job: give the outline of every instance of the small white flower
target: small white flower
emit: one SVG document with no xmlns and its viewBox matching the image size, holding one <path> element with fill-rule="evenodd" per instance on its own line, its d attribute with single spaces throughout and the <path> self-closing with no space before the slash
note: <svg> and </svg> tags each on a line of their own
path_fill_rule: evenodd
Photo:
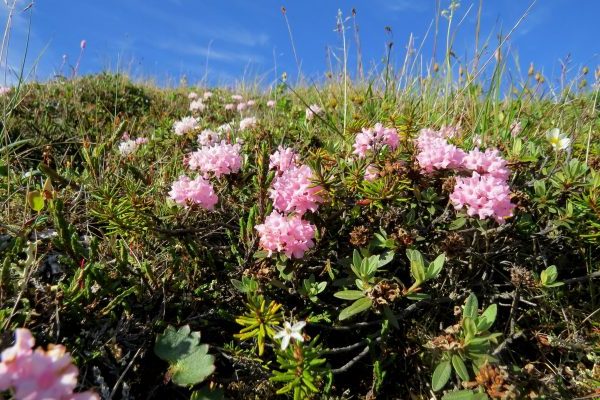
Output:
<svg viewBox="0 0 600 400">
<path fill-rule="evenodd" d="M 316 104 L 314 104 L 307 107 L 305 113 L 306 119 L 310 121 L 311 120 L 314 118 L 315 114 L 319 114 L 320 115 L 322 113 L 323 109 Z"/>
<path fill-rule="evenodd" d="M 301 342 L 305 341 L 300 331 L 305 327 L 306 323 L 305 321 L 300 321 L 296 323 L 292 326 L 289 322 L 285 321 L 283 327 L 284 328 L 274 335 L 274 339 L 281 339 L 281 349 L 284 350 L 287 348 L 292 338 Z"/>
<path fill-rule="evenodd" d="M 197 111 L 198 112 L 203 112 L 206 107 L 206 105 L 201 101 L 203 100 L 197 99 L 199 100 L 195 100 L 190 103 L 189 110 L 193 112 Z"/>
<path fill-rule="evenodd" d="M 139 145 L 137 144 L 135 140 L 126 140 L 128 141 L 124 141 L 119 144 L 118 149 L 121 155 L 126 156 L 131 154 L 135 152 L 137 149 Z"/>
<path fill-rule="evenodd" d="M 248 117 L 243 119 L 242 119 L 239 124 L 239 129 L 241 130 L 245 130 L 252 127 L 256 126 L 257 122 L 257 118 L 255 117 Z"/>
<path fill-rule="evenodd" d="M 198 98 L 198 94 L 194 92 L 190 92 L 188 95 L 188 99 L 191 100 L 196 100 Z"/>
<path fill-rule="evenodd" d="M 546 137 L 549 142 L 555 151 L 564 150 L 568 149 L 571 144 L 571 139 L 565 134 L 560 132 L 559 128 L 553 128 L 546 133 Z"/>
<path fill-rule="evenodd" d="M 203 93 L 203 96 L 204 100 L 207 100 L 213 96 L 213 93 L 209 91 L 207 91 Z"/>
</svg>

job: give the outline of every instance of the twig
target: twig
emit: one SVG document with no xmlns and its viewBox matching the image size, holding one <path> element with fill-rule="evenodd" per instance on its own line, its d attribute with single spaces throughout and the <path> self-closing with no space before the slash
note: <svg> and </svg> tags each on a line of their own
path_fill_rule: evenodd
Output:
<svg viewBox="0 0 600 400">
<path fill-rule="evenodd" d="M 140 346 L 128 364 L 119 377 L 117 381 L 113 387 L 109 396 L 107 400 L 111 400 L 115 394 L 117 389 L 123 380 L 125 375 L 129 370 L 132 367 L 133 363 L 141 351 L 143 349 L 144 345 Z"/>
<path fill-rule="evenodd" d="M 336 369 L 331 370 L 332 374 L 338 374 L 343 373 L 347 371 L 357 363 L 364 357 L 368 354 L 370 347 L 368 344 L 360 353 L 348 362 L 341 367 Z M 378 338 L 374 341 L 380 341 L 381 338 Z"/>
</svg>

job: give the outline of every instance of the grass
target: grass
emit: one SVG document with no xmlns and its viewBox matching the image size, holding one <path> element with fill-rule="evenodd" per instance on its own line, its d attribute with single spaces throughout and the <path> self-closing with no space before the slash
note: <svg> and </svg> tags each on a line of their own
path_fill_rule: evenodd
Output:
<svg viewBox="0 0 600 400">
<path fill-rule="evenodd" d="M 241 114 L 223 109 L 234 92 L 214 87 L 196 131 L 180 137 L 173 133 L 173 123 L 189 114 L 188 91 L 204 92 L 204 88 L 163 89 L 109 73 L 21 85 L 4 97 L 0 173 L 0 349 L 10 345 L 15 327 L 29 327 L 39 344 L 62 343 L 69 349 L 79 367 L 81 388 L 93 388 L 105 398 L 201 398 L 201 392 L 214 397 L 267 399 L 282 395 L 339 399 L 362 398 L 442 398 L 447 391 L 460 390 L 465 399 L 479 391 L 492 398 L 590 398 L 600 385 L 599 279 L 600 275 L 600 132 L 598 74 L 584 68 L 571 83 L 555 88 L 535 69 L 520 81 L 507 79 L 505 60 L 479 56 L 480 67 L 454 65 L 448 53 L 443 67 L 433 64 L 419 72 L 417 58 L 407 58 L 398 72 L 389 62 L 382 71 L 354 81 L 347 75 L 346 53 L 339 69 L 319 86 L 281 82 L 268 93 L 247 89 L 240 93 L 257 104 Z M 422 128 L 459 127 L 451 143 L 468 151 L 477 146 L 499 149 L 512 171 L 508 182 L 516 209 L 503 225 L 470 217 L 452 207 L 448 197 L 460 172 L 442 171 L 424 175 L 419 166 L 414 141 Z M 273 208 L 268 190 L 276 175 L 268 170 L 269 156 L 280 145 L 293 147 L 323 190 L 324 204 L 305 218 L 316 227 L 315 244 L 300 260 L 264 254 L 256 230 Z M 211 181 L 220 200 L 214 210 L 179 207 L 167 198 L 172 184 L 185 170 L 184 157 L 197 148 L 196 134 L 233 121 L 235 126 L 243 116 L 257 116 L 258 126 L 226 135 L 229 141 L 241 140 L 242 170 Z M 169 380 L 179 371 L 154 351 L 168 325 L 201 332 L 200 340 L 214 357 L 214 372 L 197 385 L 179 386 Z M 401 140 L 397 151 L 383 150 L 362 161 L 351 153 L 356 133 L 379 122 L 398 131 Z M 303 345 L 295 341 L 283 352 L 271 334 L 285 321 L 307 321 Z M 556 126 L 573 141 L 568 151 L 554 151 L 545 133 Z M 133 138 L 147 137 L 150 141 L 127 156 L 117 150 L 125 133 Z M 441 271 L 430 276 L 419 270 L 418 254 L 431 261 L 444 254 Z M 381 177 L 370 183 L 362 179 L 369 163 L 378 167 Z M 305 119 L 305 108 L 316 103 L 326 110 L 311 121 Z M 375 271 L 360 270 L 363 257 L 376 263 Z M 497 310 L 488 327 L 479 316 Z M 520 121 L 523 131 L 512 136 L 511 125 Z M 440 380 L 446 366 L 453 375 L 447 382 Z M 356 300 L 367 307 L 347 309 Z M 265 106 L 269 99 L 276 99 L 275 108 Z"/>
</svg>

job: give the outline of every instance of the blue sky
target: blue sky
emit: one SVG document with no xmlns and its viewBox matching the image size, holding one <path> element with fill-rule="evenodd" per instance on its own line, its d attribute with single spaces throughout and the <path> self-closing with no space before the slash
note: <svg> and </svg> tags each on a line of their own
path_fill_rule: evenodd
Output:
<svg viewBox="0 0 600 400">
<path fill-rule="evenodd" d="M 297 69 L 286 24 L 280 6 L 286 8 L 303 74 L 311 80 L 321 81 L 330 61 L 336 66 L 342 54 L 340 34 L 335 31 L 338 8 L 346 18 L 356 9 L 356 22 L 359 27 L 363 61 L 366 71 L 381 68 L 387 40 L 394 41 L 393 62 L 401 66 L 410 34 L 414 35 L 416 48 L 422 46 L 423 63 L 433 56 L 433 27 L 436 0 L 361 0 L 349 1 L 315 0 L 280 1 L 262 0 L 249 1 L 233 0 L 208 1 L 176 0 L 37 0 L 31 11 L 31 33 L 28 67 L 40 55 L 35 72 L 36 79 L 45 80 L 60 71 L 64 54 L 68 64 L 74 65 L 79 54 L 79 43 L 84 38 L 87 42 L 79 73 L 87 74 L 109 69 L 126 71 L 136 78 L 151 78 L 164 85 L 175 84 L 185 75 L 193 85 L 206 76 L 209 84 L 233 84 L 236 80 L 261 78 L 262 85 L 268 85 L 285 71 L 293 78 Z M 600 15 L 600 0 L 538 0 L 529 14 L 507 42 L 509 66 L 513 74 L 517 74 L 516 59 L 525 73 L 531 61 L 550 79 L 559 79 L 561 59 L 565 61 L 569 55 L 571 74 L 585 64 L 593 71 L 600 62 L 600 25 L 597 20 Z M 515 0 L 483 0 L 481 40 L 496 46 L 498 33 L 508 33 L 529 5 L 531 1 Z M 475 41 L 475 25 L 479 0 L 462 0 L 454 24 L 462 20 L 455 39 L 454 52 L 460 60 L 472 59 Z M 19 0 L 8 57 L 9 66 L 19 66 L 29 25 L 29 13 L 20 11 L 30 2 Z M 350 70 L 355 72 L 356 48 L 352 27 L 354 22 L 351 18 L 345 21 Z M 441 60 L 445 44 L 446 19 L 440 17 L 437 56 Z M 6 6 L 2 3 L 0 16 L 6 21 Z M 450 0 L 440 0 L 443 9 Z M 62 68 L 63 74 L 69 75 L 67 66 Z M 385 27 L 391 27 L 391 35 L 385 31 Z"/>
</svg>

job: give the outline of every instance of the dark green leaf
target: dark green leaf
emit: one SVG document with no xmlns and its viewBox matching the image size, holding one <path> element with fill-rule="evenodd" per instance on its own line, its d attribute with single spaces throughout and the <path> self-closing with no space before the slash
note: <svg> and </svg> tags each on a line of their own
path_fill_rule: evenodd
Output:
<svg viewBox="0 0 600 400">
<path fill-rule="evenodd" d="M 369 309 L 372 305 L 372 300 L 366 297 L 364 297 L 357 300 L 352 304 L 341 311 L 339 318 L 340 321 L 349 318 L 354 315 L 362 312 Z"/>
<path fill-rule="evenodd" d="M 452 368 L 450 361 L 442 361 L 435 369 L 432 376 L 432 388 L 434 391 L 438 391 L 444 387 L 447 383 L 450 378 L 451 374 Z"/>
<path fill-rule="evenodd" d="M 452 357 L 452 364 L 456 373 L 461 379 L 461 380 L 466 382 L 469 381 L 469 376 L 468 371 L 464 363 L 464 362 L 460 356 L 456 354 L 455 353 Z"/>
</svg>

